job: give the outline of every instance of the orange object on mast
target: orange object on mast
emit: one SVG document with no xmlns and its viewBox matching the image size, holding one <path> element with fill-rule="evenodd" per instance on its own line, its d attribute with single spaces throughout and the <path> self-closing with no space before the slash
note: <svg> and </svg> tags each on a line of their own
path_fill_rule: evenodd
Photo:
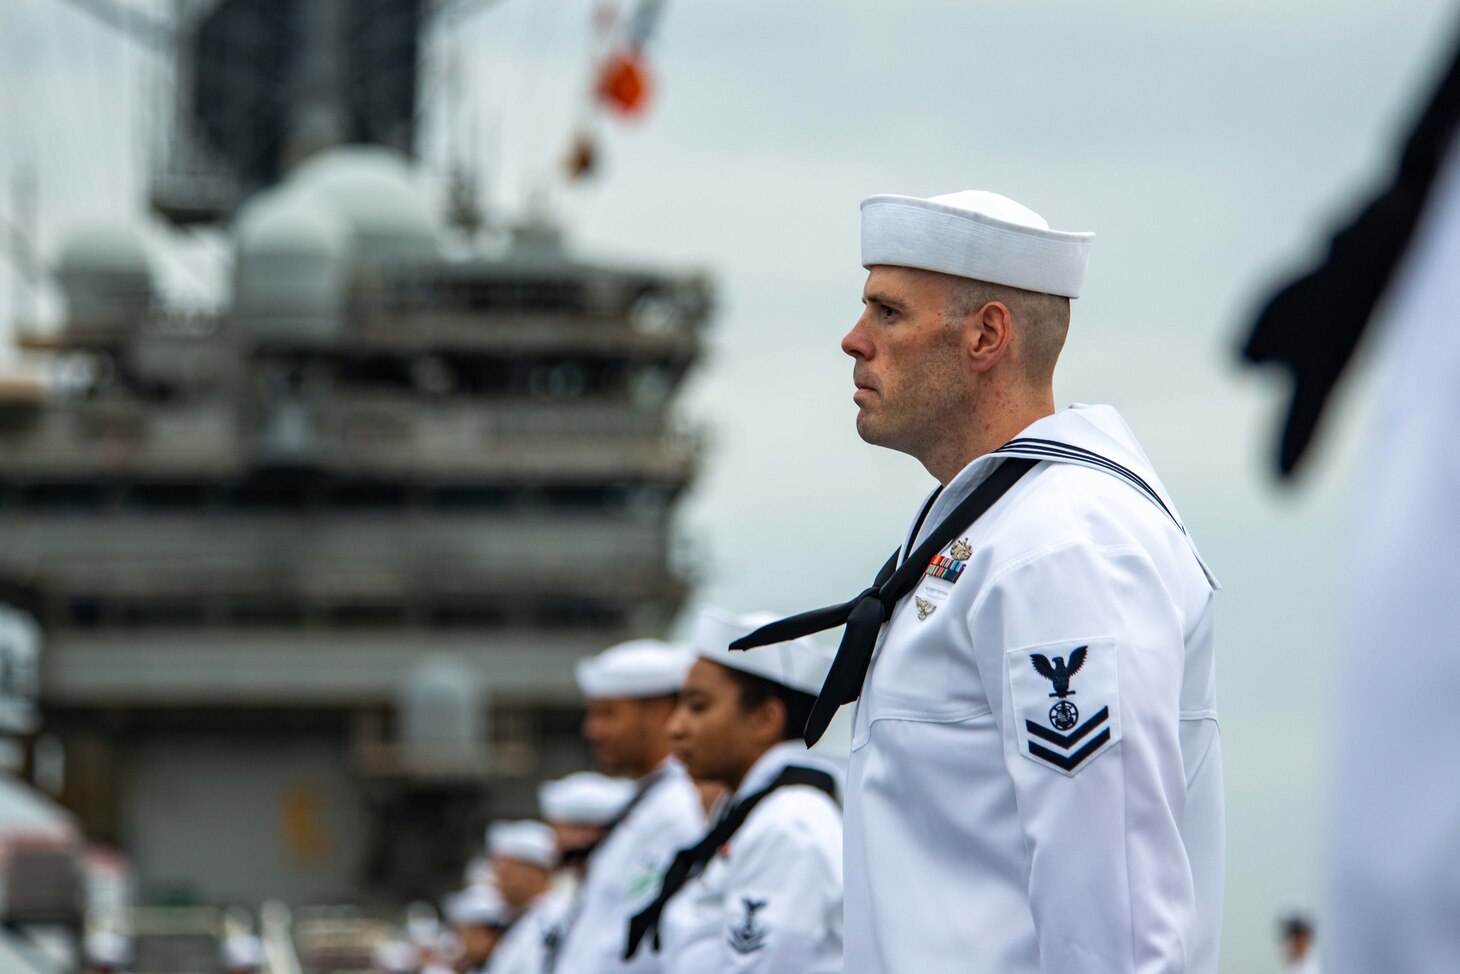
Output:
<svg viewBox="0 0 1460 974">
<path fill-rule="evenodd" d="M 647 66 L 639 52 L 634 50 L 613 53 L 605 62 L 600 72 L 597 91 L 600 101 L 609 108 L 622 116 L 631 117 L 640 115 L 647 106 L 650 93 L 650 78 Z"/>
</svg>

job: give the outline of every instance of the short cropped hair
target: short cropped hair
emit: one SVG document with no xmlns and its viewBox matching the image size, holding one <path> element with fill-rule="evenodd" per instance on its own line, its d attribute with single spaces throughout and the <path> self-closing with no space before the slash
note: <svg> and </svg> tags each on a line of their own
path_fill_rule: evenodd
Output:
<svg viewBox="0 0 1460 974">
<path fill-rule="evenodd" d="M 1008 307 L 1020 332 L 1026 378 L 1043 381 L 1052 377 L 1057 360 L 1066 340 L 1070 318 L 1070 298 L 965 278 L 958 278 L 954 282 L 945 311 L 945 320 L 954 325 L 991 301 L 998 301 Z"/>
</svg>

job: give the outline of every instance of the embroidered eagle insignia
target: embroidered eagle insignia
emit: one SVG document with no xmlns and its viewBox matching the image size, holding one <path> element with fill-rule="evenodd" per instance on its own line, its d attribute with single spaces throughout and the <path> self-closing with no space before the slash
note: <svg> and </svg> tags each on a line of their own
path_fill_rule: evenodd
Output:
<svg viewBox="0 0 1460 974">
<path fill-rule="evenodd" d="M 972 556 L 972 549 L 966 538 L 953 543 L 949 552 L 952 558 L 959 561 L 966 561 Z"/>
<path fill-rule="evenodd" d="M 937 607 L 935 604 L 919 596 L 915 596 L 915 602 L 918 613 L 918 617 L 919 621 L 925 621 L 928 617 Z"/>
<path fill-rule="evenodd" d="M 767 905 L 768 901 L 751 899 L 742 897 L 742 903 L 745 910 L 745 917 L 738 923 L 732 924 L 727 931 L 727 940 L 731 948 L 741 955 L 750 954 L 764 947 L 767 939 L 767 931 L 756 921 L 755 913 Z"/>
<path fill-rule="evenodd" d="M 1053 664 L 1042 654 L 1031 654 L 1031 661 L 1034 668 L 1043 678 L 1051 681 L 1054 692 L 1049 693 L 1049 697 L 1057 697 L 1062 700 L 1076 692 L 1069 689 L 1070 680 L 1082 667 L 1086 658 L 1088 646 L 1081 646 L 1070 652 L 1068 664 L 1063 656 L 1055 656 Z"/>
</svg>

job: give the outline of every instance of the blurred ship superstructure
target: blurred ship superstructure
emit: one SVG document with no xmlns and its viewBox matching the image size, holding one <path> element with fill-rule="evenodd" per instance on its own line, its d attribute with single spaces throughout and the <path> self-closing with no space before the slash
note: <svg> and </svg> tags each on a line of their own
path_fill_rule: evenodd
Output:
<svg viewBox="0 0 1460 974">
<path fill-rule="evenodd" d="M 699 354 L 711 293 L 700 273 L 619 268 L 574 258 L 547 223 L 529 223 L 472 257 L 443 257 L 441 233 L 407 156 L 383 143 L 317 150 L 245 200 L 232 218 L 233 299 L 223 314 L 179 314 L 158 301 L 143 243 L 125 227 L 97 227 L 72 239 L 55 270 L 69 310 L 59 333 L 30 341 L 54 362 L 52 382 L 0 386 L 0 578 L 6 601 L 34 613 L 45 633 L 41 699 L 47 727 L 66 747 L 65 799 L 91 834 L 124 847 L 149 898 L 200 901 L 278 897 L 295 902 L 436 894 L 490 815 L 531 813 L 531 780 L 583 766 L 572 661 L 622 638 L 664 631 L 687 594 L 674 552 L 673 505 L 695 473 L 699 444 L 673 412 L 675 391 Z"/>
</svg>

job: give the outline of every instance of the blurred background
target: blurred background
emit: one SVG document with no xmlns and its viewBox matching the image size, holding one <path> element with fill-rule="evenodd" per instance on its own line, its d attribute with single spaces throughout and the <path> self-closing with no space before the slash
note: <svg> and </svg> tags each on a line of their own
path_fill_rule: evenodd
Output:
<svg viewBox="0 0 1460 974">
<path fill-rule="evenodd" d="M 1229 856 L 1223 971 L 1277 971 L 1277 918 L 1293 908 L 1316 913 L 1322 943 L 1321 862 L 1335 613 L 1344 578 L 1351 475 L 1360 461 L 1383 341 L 1368 344 L 1300 484 L 1279 486 L 1269 471 L 1281 380 L 1237 369 L 1237 349 L 1261 300 L 1387 172 L 1399 137 L 1453 43 L 1454 5 L 1437 1 L 1180 4 L 1054 0 L 1022 4 L 593 0 L 0 0 L 0 592 L 11 794 L 0 802 L 9 909 L 44 924 L 71 894 L 25 877 L 81 855 L 92 908 L 290 905 L 296 917 L 383 914 L 456 888 L 489 820 L 532 814 L 536 782 L 588 766 L 571 662 L 630 635 L 676 633 L 689 604 L 796 611 L 856 593 L 896 543 L 932 482 L 912 459 L 866 447 L 855 437 L 849 363 L 837 343 L 861 310 L 857 202 L 868 194 L 994 189 L 1097 241 L 1057 382 L 1059 402 L 1111 402 L 1135 428 L 1218 578 L 1220 694 L 1228 792 Z M 199 930 L 236 921 L 205 911 Z"/>
</svg>

